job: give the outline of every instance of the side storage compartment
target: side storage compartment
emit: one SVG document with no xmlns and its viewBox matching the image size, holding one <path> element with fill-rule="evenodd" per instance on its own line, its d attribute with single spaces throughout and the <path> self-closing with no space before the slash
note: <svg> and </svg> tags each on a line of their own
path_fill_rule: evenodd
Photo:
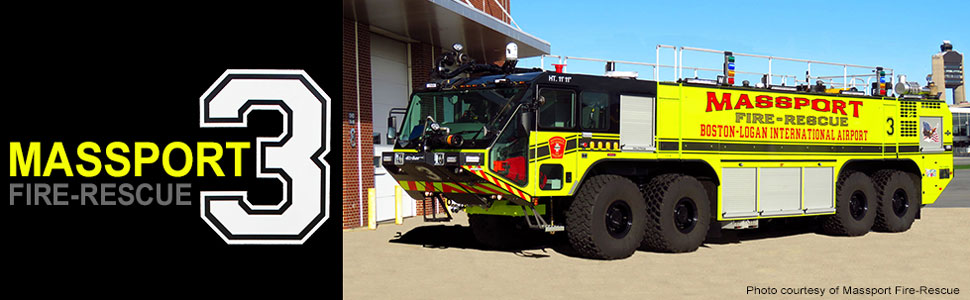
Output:
<svg viewBox="0 0 970 300">
<path fill-rule="evenodd" d="M 620 146 L 622 151 L 653 151 L 656 149 L 654 140 L 655 134 L 655 118 L 656 98 L 652 97 L 625 95 L 621 95 L 620 98 L 620 136 Z"/>
<path fill-rule="evenodd" d="M 834 168 L 830 167 L 812 167 L 808 168 L 803 168 L 804 172 L 804 184 L 806 192 L 804 192 L 804 208 L 806 214 L 830 213 L 835 212 L 834 203 L 834 197 L 835 193 L 834 186 Z"/>
<path fill-rule="evenodd" d="M 759 185 L 760 195 L 759 200 L 761 216 L 781 216 L 802 214 L 801 206 L 802 186 L 802 168 L 793 168 L 772 167 L 768 168 L 759 168 Z"/>
<path fill-rule="evenodd" d="M 722 168 L 721 196 L 721 216 L 726 219 L 747 218 L 758 217 L 757 206 L 757 168 Z"/>
<path fill-rule="evenodd" d="M 722 167 L 722 177 L 720 189 L 720 219 L 748 219 L 764 217 L 792 216 L 831 213 L 835 212 L 834 167 Z"/>
</svg>

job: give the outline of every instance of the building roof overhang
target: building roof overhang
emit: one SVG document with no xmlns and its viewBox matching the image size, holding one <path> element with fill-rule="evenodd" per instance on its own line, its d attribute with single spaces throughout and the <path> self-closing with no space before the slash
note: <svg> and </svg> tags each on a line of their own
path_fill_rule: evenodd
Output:
<svg viewBox="0 0 970 300">
<path fill-rule="evenodd" d="M 520 58 L 531 57 L 550 53 L 550 44 L 513 26 L 464 3 L 453 0 L 343 0 L 343 17 L 368 25 L 377 33 L 386 32 L 408 40 L 418 41 L 441 48 L 450 49 L 453 43 L 463 43 L 465 53 L 480 62 L 491 62 L 504 60 L 505 45 L 509 42 L 517 43 Z"/>
</svg>

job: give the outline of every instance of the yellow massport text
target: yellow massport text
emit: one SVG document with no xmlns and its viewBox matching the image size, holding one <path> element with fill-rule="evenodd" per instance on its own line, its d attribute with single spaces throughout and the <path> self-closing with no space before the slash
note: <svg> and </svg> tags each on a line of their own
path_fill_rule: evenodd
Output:
<svg viewBox="0 0 970 300">
<path fill-rule="evenodd" d="M 123 177 L 132 174 L 136 177 L 142 177 L 144 166 L 160 163 L 166 174 L 172 177 L 182 177 L 188 175 L 195 166 L 197 177 L 203 177 L 208 174 L 220 177 L 226 176 L 218 162 L 225 156 L 232 155 L 234 165 L 233 176 L 242 177 L 242 150 L 250 148 L 251 142 L 229 142 L 221 143 L 205 141 L 196 142 L 194 148 L 185 142 L 173 141 L 162 147 L 153 142 L 135 142 L 131 144 L 116 141 L 109 143 L 103 147 L 97 143 L 88 141 L 78 144 L 74 152 L 70 154 L 61 141 L 43 145 L 50 145 L 45 157 L 45 150 L 40 142 L 9 142 L 9 177 L 50 177 L 54 171 L 62 171 L 65 176 L 73 177 L 76 170 L 77 176 L 92 177 L 100 175 L 102 171 L 113 177 Z M 172 156 L 182 160 L 176 163 Z M 206 173 L 206 168 L 212 172 Z"/>
</svg>

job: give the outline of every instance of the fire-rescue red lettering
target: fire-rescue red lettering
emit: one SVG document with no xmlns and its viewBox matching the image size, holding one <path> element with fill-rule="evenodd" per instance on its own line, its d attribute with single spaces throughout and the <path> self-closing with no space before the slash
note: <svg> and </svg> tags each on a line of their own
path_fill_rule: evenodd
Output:
<svg viewBox="0 0 970 300">
<path fill-rule="evenodd" d="M 853 117 L 859 117 L 863 101 L 851 101 L 820 99 L 812 99 L 797 97 L 793 99 L 785 96 L 780 96 L 775 98 L 765 95 L 756 95 L 754 103 L 750 100 L 750 96 L 746 94 L 742 94 L 737 98 L 737 102 L 733 103 L 731 93 L 723 93 L 719 99 L 716 92 L 708 92 L 706 112 L 716 111 L 761 108 L 790 108 L 797 109 L 810 108 L 813 110 L 821 112 L 830 112 L 834 114 L 848 115 L 845 109 L 851 107 Z"/>
<path fill-rule="evenodd" d="M 730 110 L 732 109 L 730 102 L 731 94 L 729 93 L 724 93 L 722 102 L 718 102 L 716 97 L 716 93 L 712 92 L 707 92 L 708 99 L 707 108 L 706 112 L 711 112 L 713 105 L 713 110 L 720 111 L 725 109 Z"/>
<path fill-rule="evenodd" d="M 741 94 L 741 95 L 737 104 L 734 109 L 739 109 L 743 106 L 750 109 L 754 108 L 754 107 L 750 101 L 748 95 L 746 94 Z"/>
<path fill-rule="evenodd" d="M 821 112 L 825 112 L 829 111 L 830 107 L 829 102 L 824 99 L 816 99 L 812 101 L 812 109 Z"/>
<path fill-rule="evenodd" d="M 859 117 L 859 106 L 863 105 L 861 101 L 849 101 L 849 105 L 852 105 L 853 107 L 853 117 Z"/>
<path fill-rule="evenodd" d="M 791 99 L 792 98 L 784 97 L 777 97 L 776 100 L 776 104 L 775 106 L 779 108 L 792 108 Z"/>
<path fill-rule="evenodd" d="M 846 108 L 845 103 L 840 101 L 841 102 L 837 102 L 833 103 L 832 108 L 833 113 L 839 113 L 843 115 L 847 115 L 846 114 L 844 110 L 845 106 Z"/>
<path fill-rule="evenodd" d="M 774 99 L 770 96 L 765 95 L 761 95 L 756 97 L 756 107 L 761 108 L 770 108 L 774 105 L 772 101 Z"/>
</svg>

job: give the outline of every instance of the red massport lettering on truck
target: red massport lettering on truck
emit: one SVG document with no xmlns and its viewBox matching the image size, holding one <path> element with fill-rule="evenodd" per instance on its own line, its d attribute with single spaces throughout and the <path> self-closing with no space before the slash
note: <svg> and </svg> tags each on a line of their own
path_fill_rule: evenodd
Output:
<svg viewBox="0 0 970 300">
<path fill-rule="evenodd" d="M 862 101 L 853 101 L 831 100 L 819 98 L 813 99 L 798 97 L 790 97 L 782 96 L 774 97 L 766 95 L 759 95 L 752 97 L 742 92 L 735 103 L 731 93 L 723 93 L 719 99 L 716 92 L 707 92 L 707 99 L 708 97 L 706 112 L 728 110 L 732 110 L 762 108 L 803 109 L 810 109 L 821 112 L 830 112 L 834 114 L 848 115 L 845 109 L 851 106 L 852 116 L 858 118 L 859 116 L 859 110 L 863 103 Z"/>
</svg>

